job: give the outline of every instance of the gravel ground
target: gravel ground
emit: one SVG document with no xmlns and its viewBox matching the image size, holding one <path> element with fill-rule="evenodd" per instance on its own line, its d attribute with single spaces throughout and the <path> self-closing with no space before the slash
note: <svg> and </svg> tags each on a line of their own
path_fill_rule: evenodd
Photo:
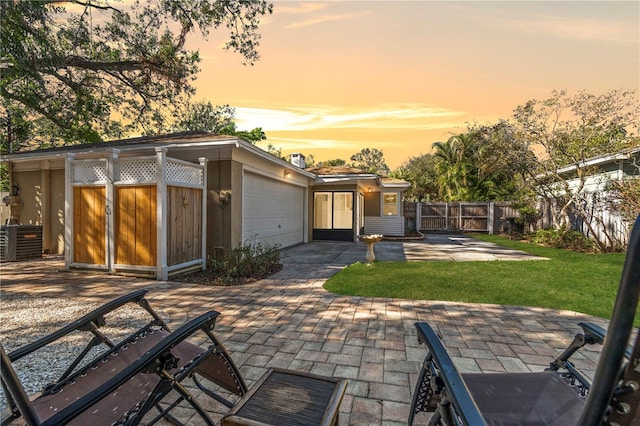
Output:
<svg viewBox="0 0 640 426">
<path fill-rule="evenodd" d="M 10 294 L 3 292 L 0 296 L 0 341 L 7 353 L 49 334 L 101 305 L 95 303 L 80 302 L 61 298 L 36 297 Z M 13 364 L 28 395 L 38 391 L 46 384 L 54 380 L 65 371 L 66 367 L 84 347 L 89 340 L 88 333 L 75 332 L 41 349 L 33 355 L 26 356 Z M 100 330 L 115 341 L 120 340 L 147 323 L 150 317 L 142 308 L 134 304 L 127 304 L 105 317 L 107 325 Z M 6 409 L 6 398 L 0 388 L 0 410 Z M 167 322 L 168 316 L 164 311 L 155 310 Z M 100 351 L 99 347 L 92 349 L 96 356 Z"/>
</svg>

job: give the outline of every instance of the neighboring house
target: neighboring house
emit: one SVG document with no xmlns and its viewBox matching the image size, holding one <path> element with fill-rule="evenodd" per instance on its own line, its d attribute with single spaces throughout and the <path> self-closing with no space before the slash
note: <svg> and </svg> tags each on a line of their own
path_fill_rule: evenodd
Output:
<svg viewBox="0 0 640 426">
<path fill-rule="evenodd" d="M 612 236 L 620 243 L 626 243 L 629 232 L 629 226 L 618 213 L 609 211 L 604 201 L 608 197 L 607 189 L 609 184 L 614 181 L 621 181 L 640 178 L 640 147 L 623 150 L 614 154 L 608 154 L 591 158 L 578 165 L 574 164 L 557 170 L 561 176 L 568 178 L 566 182 L 570 191 L 575 191 L 582 183 L 579 178 L 571 178 L 575 173 L 577 168 L 592 168 L 592 173 L 584 179 L 583 186 L 581 193 L 583 202 L 587 203 L 591 212 L 591 217 L 601 219 L 605 228 L 595 220 L 591 220 L 592 224 L 598 235 L 589 235 L 588 227 L 577 217 L 572 218 L 572 227 L 588 236 L 599 238 L 604 238 L 604 232 Z M 553 226 L 553 216 L 550 210 L 554 207 L 550 197 L 544 205 L 543 216 L 538 226 L 542 228 Z M 562 194 L 564 190 L 561 185 L 550 185 L 550 189 Z"/>
<path fill-rule="evenodd" d="M 304 155 L 292 155 L 292 165 L 241 139 L 204 133 L 183 133 L 46 149 L 1 156 L 0 161 L 9 165 L 11 184 L 19 193 L 11 202 L 13 223 L 43 226 L 43 251 L 52 254 L 64 254 L 66 268 L 94 268 L 116 273 L 120 272 L 146 274 L 161 279 L 192 268 L 204 268 L 208 258 L 217 257 L 227 249 L 250 243 L 267 243 L 285 247 L 318 239 L 354 241 L 364 232 L 403 236 L 401 193 L 410 185 L 404 182 L 355 171 L 347 176 L 327 170 L 319 173 L 304 169 Z"/>
</svg>

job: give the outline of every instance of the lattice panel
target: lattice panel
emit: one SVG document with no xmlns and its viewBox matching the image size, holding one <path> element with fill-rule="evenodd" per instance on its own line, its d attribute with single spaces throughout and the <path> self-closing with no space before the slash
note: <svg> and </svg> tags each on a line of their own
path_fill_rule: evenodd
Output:
<svg viewBox="0 0 640 426">
<path fill-rule="evenodd" d="M 72 179 L 73 183 L 79 183 L 86 184 L 102 182 L 107 182 L 107 165 L 105 161 L 90 161 L 88 162 L 74 162 L 72 165 Z"/>
<path fill-rule="evenodd" d="M 137 159 L 135 160 L 120 160 L 116 163 L 115 174 L 115 180 L 119 182 L 142 183 L 157 182 L 157 164 L 155 160 L 141 159 Z"/>
<path fill-rule="evenodd" d="M 194 166 L 190 166 L 183 164 L 170 161 L 167 161 L 167 181 L 195 185 L 203 185 L 203 172 L 202 168 Z"/>
</svg>

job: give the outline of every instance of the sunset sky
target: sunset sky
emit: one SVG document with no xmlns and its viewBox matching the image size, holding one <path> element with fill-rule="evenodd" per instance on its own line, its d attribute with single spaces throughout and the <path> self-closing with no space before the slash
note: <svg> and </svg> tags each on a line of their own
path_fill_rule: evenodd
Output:
<svg viewBox="0 0 640 426">
<path fill-rule="evenodd" d="M 364 148 L 380 148 L 392 170 L 410 158 L 430 151 L 433 142 L 446 140 L 451 134 L 464 131 L 467 123 L 487 123 L 510 117 L 515 107 L 531 99 L 544 99 L 555 89 L 600 94 L 612 89 L 638 90 L 640 86 L 640 2 L 586 1 L 485 2 L 481 1 L 318 1 L 308 2 L 274 1 L 274 14 L 261 21 L 261 60 L 252 67 L 241 66 L 241 56 L 221 50 L 223 30 L 213 32 L 206 44 L 197 44 L 203 59 L 197 86 L 197 99 L 235 106 L 238 128 L 244 130 L 261 126 L 269 139 L 258 145 L 264 148 L 270 143 L 286 154 L 297 152 L 314 155 L 316 161 L 340 158 L 349 161 L 350 156 Z"/>
</svg>

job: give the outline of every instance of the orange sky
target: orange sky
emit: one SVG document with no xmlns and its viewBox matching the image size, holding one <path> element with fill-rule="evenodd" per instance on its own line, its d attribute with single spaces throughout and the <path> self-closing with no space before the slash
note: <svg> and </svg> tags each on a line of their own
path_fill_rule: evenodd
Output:
<svg viewBox="0 0 640 426">
<path fill-rule="evenodd" d="M 252 67 L 241 66 L 241 56 L 221 50 L 223 30 L 212 32 L 208 41 L 196 43 L 202 58 L 200 77 L 196 83 L 198 99 L 235 106 L 238 126 L 243 131 L 261 126 L 269 139 L 258 145 L 264 148 L 270 143 L 286 154 L 297 152 L 314 155 L 316 161 L 339 158 L 345 159 L 364 148 L 380 148 L 392 170 L 410 158 L 430 151 L 433 142 L 446 140 L 453 132 L 464 131 L 468 122 L 487 123 L 510 117 L 514 108 L 528 100 L 545 98 L 553 89 L 584 90 L 597 95 L 611 89 L 639 90 L 640 84 L 640 3 L 636 1 L 511 2 L 453 1 L 346 1 L 306 2 L 274 1 L 274 14 L 261 22 L 261 60 Z"/>
</svg>

